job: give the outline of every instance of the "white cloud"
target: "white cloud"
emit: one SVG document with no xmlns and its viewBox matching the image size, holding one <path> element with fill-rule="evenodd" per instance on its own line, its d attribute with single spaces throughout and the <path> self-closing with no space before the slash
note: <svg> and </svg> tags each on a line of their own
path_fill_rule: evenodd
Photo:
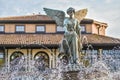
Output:
<svg viewBox="0 0 120 80">
<path fill-rule="evenodd" d="M 110 3 L 114 1 L 112 0 L 104 0 L 107 2 L 105 3 Z"/>
</svg>

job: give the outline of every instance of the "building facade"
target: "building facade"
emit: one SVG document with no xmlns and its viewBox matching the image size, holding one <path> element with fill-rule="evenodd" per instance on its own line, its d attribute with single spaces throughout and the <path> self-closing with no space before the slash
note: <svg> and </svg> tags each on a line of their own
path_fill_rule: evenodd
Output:
<svg viewBox="0 0 120 80">
<path fill-rule="evenodd" d="M 32 60 L 36 60 L 36 62 L 39 57 L 44 57 L 44 61 L 46 62 L 46 67 L 51 68 L 55 68 L 57 65 L 57 60 L 59 57 L 59 45 L 61 40 L 62 40 L 64 32 L 63 28 L 56 25 L 55 21 L 46 15 L 31 15 L 27 16 L 20 16 L 8 17 L 0 18 L 0 64 L 3 65 L 7 65 L 9 69 L 11 62 L 12 61 L 20 56 L 24 56 L 27 57 L 26 60 L 27 61 L 26 64 L 30 66 L 30 61 Z M 83 51 L 87 50 L 90 44 L 91 45 L 93 46 L 91 48 L 95 50 L 97 54 L 103 53 L 101 52 L 104 50 L 112 49 L 116 46 L 120 45 L 120 39 L 118 39 L 106 36 L 105 33 L 106 28 L 108 27 L 106 23 L 100 22 L 90 19 L 83 19 L 80 24 L 81 28 L 82 37 L 81 38 L 83 45 Z"/>
</svg>

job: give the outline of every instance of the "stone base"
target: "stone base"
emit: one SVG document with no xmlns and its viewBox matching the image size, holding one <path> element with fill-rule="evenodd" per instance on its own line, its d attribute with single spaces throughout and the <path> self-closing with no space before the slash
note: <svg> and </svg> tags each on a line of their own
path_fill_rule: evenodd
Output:
<svg viewBox="0 0 120 80">
<path fill-rule="evenodd" d="M 69 71 L 68 72 L 64 72 L 62 73 L 63 77 L 63 80 L 79 80 L 78 76 L 79 72 L 80 71 Z"/>
</svg>

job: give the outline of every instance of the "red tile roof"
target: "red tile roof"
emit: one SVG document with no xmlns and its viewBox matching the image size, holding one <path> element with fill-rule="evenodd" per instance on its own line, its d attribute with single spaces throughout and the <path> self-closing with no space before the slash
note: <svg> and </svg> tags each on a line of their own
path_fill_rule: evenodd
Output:
<svg viewBox="0 0 120 80">
<path fill-rule="evenodd" d="M 34 44 L 38 45 L 42 44 L 47 45 L 56 45 L 60 44 L 61 39 L 63 38 L 63 34 L 0 34 L 0 45 L 25 45 L 23 44 L 28 45 Z M 82 37 L 83 39 L 83 36 L 86 36 L 88 41 L 88 43 L 93 44 L 103 44 L 101 45 L 108 44 L 119 44 L 120 46 L 120 39 L 118 39 L 110 37 L 103 36 L 94 34 L 83 34 Z"/>
<path fill-rule="evenodd" d="M 4 22 L 8 21 L 12 22 L 10 21 L 16 21 L 14 22 L 18 21 L 16 22 L 21 21 L 55 21 L 53 19 L 46 15 L 36 14 L 38 15 L 30 15 L 20 16 L 6 17 L 0 17 L 0 22 Z M 100 22 L 92 19 L 86 18 L 84 18 L 81 22 L 81 24 L 93 24 L 91 23 L 100 24 L 107 26 L 107 23 Z"/>
<path fill-rule="evenodd" d="M 0 44 L 10 44 L 8 45 L 17 44 L 59 44 L 59 42 L 61 39 L 63 35 L 59 35 L 58 33 L 58 35 L 50 34 L 0 34 Z"/>
<path fill-rule="evenodd" d="M 9 21 L 16 20 L 14 21 L 19 20 L 17 21 L 21 20 L 19 21 L 23 20 L 27 20 L 32 21 L 30 20 L 35 21 L 33 20 L 37 21 L 36 20 L 49 21 L 53 21 L 51 18 L 46 15 L 28 15 L 26 16 L 20 16 L 6 17 L 2 17 L 1 16 L 0 21 Z"/>
<path fill-rule="evenodd" d="M 120 39 L 107 36 L 105 36 L 94 34 L 85 34 L 82 36 L 86 36 L 89 43 L 94 44 L 116 44 L 120 45 Z"/>
</svg>

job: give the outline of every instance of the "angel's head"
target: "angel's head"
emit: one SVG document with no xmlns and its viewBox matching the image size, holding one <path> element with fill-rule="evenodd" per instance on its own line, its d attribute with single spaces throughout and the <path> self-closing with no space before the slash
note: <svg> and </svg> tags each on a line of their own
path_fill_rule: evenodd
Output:
<svg viewBox="0 0 120 80">
<path fill-rule="evenodd" d="M 67 9 L 67 13 L 71 18 L 75 13 L 75 9 L 71 7 Z"/>
</svg>

